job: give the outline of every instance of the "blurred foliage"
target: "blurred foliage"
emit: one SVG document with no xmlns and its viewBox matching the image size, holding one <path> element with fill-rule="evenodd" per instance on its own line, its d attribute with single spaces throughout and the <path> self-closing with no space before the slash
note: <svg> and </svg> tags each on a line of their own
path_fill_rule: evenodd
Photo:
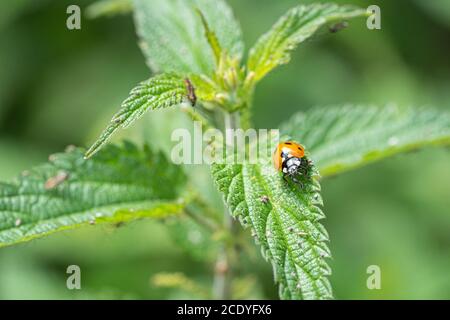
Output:
<svg viewBox="0 0 450 320">
<path fill-rule="evenodd" d="M 177 272 L 178 273 L 158 273 L 152 277 L 151 281 L 155 286 L 159 287 L 174 288 L 178 288 L 188 294 L 189 294 L 186 299 L 190 298 L 211 299 L 210 289 L 201 287 L 197 282 L 190 279 L 181 273 Z"/>
<path fill-rule="evenodd" d="M 96 20 L 82 19 L 82 30 L 70 31 L 65 27 L 66 9 L 73 1 L 63 0 L 19 1 L 0 3 L 0 108 L 0 180 L 10 179 L 24 169 L 45 161 L 50 153 L 62 150 L 67 144 L 86 145 L 109 119 L 134 85 L 150 75 L 138 46 L 132 19 L 126 15 Z M 333 272 L 331 279 L 336 297 L 343 299 L 358 298 L 450 298 L 450 216 L 448 200 L 450 175 L 448 150 L 429 149 L 408 155 L 401 155 L 342 176 L 321 181 L 328 220 L 324 222 L 331 237 L 330 246 L 334 259 L 330 261 Z M 320 105 L 343 104 L 347 102 L 385 104 L 393 101 L 402 106 L 428 106 L 450 110 L 450 78 L 448 1 L 388 1 L 339 0 L 334 2 L 363 5 L 378 4 L 382 11 L 382 30 L 369 31 L 363 23 L 352 21 L 347 29 L 335 34 L 325 32 L 309 41 L 293 54 L 291 65 L 274 70 L 260 85 L 255 96 L 255 121 L 258 127 L 273 128 L 293 113 Z M 172 289 L 156 287 L 149 279 L 159 272 L 182 272 L 202 285 L 211 282 L 210 265 L 193 257 L 176 245 L 163 222 L 139 221 L 116 227 L 89 228 L 64 233 L 22 245 L 0 250 L 0 299 L 31 298 L 169 298 L 183 296 Z M 229 0 L 242 27 L 247 48 L 288 9 L 298 4 L 298 0 Z M 238 278 L 256 276 L 258 280 L 249 297 L 277 298 L 271 269 L 260 257 L 244 251 Z M 127 136 L 146 140 L 167 152 L 171 148 L 166 135 L 171 131 L 157 120 L 167 118 L 172 126 L 185 119 L 171 111 L 150 115 L 139 122 L 145 133 L 124 130 Z M 212 188 L 208 172 L 196 165 L 189 173 L 197 176 L 204 198 L 220 207 L 219 197 Z M 66 267 L 71 264 L 80 265 L 82 272 L 82 291 L 74 292 L 66 289 Z M 382 290 L 366 289 L 366 267 L 372 264 L 380 265 L 382 272 Z M 84 10 L 92 1 L 75 1 Z"/>
<path fill-rule="evenodd" d="M 100 0 L 93 3 L 88 7 L 86 9 L 86 17 L 93 19 L 104 16 L 111 17 L 120 14 L 124 14 L 131 13 L 133 9 L 132 0 Z"/>
</svg>

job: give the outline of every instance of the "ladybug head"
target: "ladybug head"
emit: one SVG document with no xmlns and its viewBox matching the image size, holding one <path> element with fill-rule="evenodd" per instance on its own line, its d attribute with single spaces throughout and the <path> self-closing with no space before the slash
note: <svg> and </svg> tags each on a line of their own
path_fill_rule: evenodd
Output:
<svg viewBox="0 0 450 320">
<path fill-rule="evenodd" d="M 298 171 L 301 164 L 301 159 L 296 157 L 291 157 L 286 160 L 285 159 L 285 164 L 283 170 L 283 172 L 289 175 L 296 175 Z"/>
</svg>

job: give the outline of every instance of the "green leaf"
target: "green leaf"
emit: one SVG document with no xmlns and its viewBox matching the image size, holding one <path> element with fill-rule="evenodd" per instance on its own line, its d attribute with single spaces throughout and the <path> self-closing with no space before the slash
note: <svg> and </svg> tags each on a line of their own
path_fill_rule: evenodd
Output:
<svg viewBox="0 0 450 320">
<path fill-rule="evenodd" d="M 213 80 L 204 75 L 196 75 L 192 74 L 188 77 L 191 79 L 192 83 L 195 88 L 195 92 L 199 100 L 203 102 L 210 102 L 218 100 L 217 93 L 221 90 Z"/>
<path fill-rule="evenodd" d="M 317 180 L 317 173 L 313 167 L 309 169 L 310 174 L 306 177 L 301 178 L 302 187 L 298 184 L 284 180 L 281 174 L 274 168 L 270 157 L 261 158 L 259 164 L 212 164 L 212 175 L 228 206 L 233 217 L 238 217 L 243 227 L 251 227 L 253 235 L 262 247 L 263 256 L 273 264 L 275 279 L 279 284 L 279 294 L 282 299 L 325 299 L 332 298 L 332 290 L 327 277 L 331 272 L 324 258 L 331 255 L 325 242 L 329 239 L 326 231 L 319 221 L 325 216 L 319 207 L 322 203 L 320 192 L 320 186 Z"/>
<path fill-rule="evenodd" d="M 154 0 L 150 1 L 142 0 L 134 0 L 135 22 L 142 50 L 147 59 L 148 66 L 155 72 L 165 72 L 172 71 L 184 74 L 192 73 L 212 75 L 214 70 L 214 55 L 205 36 L 205 31 L 201 18 L 195 10 L 200 9 L 204 16 L 205 20 L 210 27 L 210 31 L 216 35 L 222 49 L 227 51 L 230 56 L 241 58 L 243 53 L 243 42 L 239 25 L 234 18 L 232 12 L 224 0 Z"/>
<path fill-rule="evenodd" d="M 212 51 L 214 56 L 216 65 L 218 65 L 221 58 L 222 53 L 222 49 L 220 45 L 219 41 L 215 32 L 211 30 L 207 21 L 200 9 L 196 9 L 201 19 L 202 24 L 204 29 L 205 36 Z"/>
<path fill-rule="evenodd" d="M 97 140 L 86 153 L 86 158 L 90 157 L 100 149 L 120 127 L 126 128 L 132 123 L 143 115 L 146 111 L 170 107 L 178 105 L 183 102 L 196 103 L 191 97 L 192 93 L 186 80 L 174 74 L 161 74 L 141 83 L 136 87 L 132 89 L 128 98 L 122 104 L 119 111 L 115 114 L 110 123 Z"/>
<path fill-rule="evenodd" d="M 83 150 L 71 147 L 67 152 L 50 156 L 50 162 L 24 173 L 12 183 L 0 183 L 0 246 L 6 246 L 42 237 L 55 232 L 80 227 L 85 225 L 108 222 L 119 223 L 145 217 L 161 218 L 181 212 L 184 204 L 178 200 L 178 187 L 184 184 L 184 176 L 180 169 L 172 164 L 161 154 L 153 154 L 146 146 L 142 151 L 129 143 L 125 143 L 122 147 L 110 145 L 102 150 L 95 159 L 87 160 L 83 158 Z"/>
<path fill-rule="evenodd" d="M 322 176 L 334 175 L 399 153 L 413 150 L 430 145 L 450 145 L 450 113 L 428 108 L 409 108 L 401 109 L 393 105 L 389 105 L 384 107 L 343 105 L 324 108 L 315 108 L 305 113 L 298 113 L 288 122 L 282 126 L 282 133 L 288 134 L 297 141 L 303 144 L 312 153 L 312 158 L 320 170 Z"/>
<path fill-rule="evenodd" d="M 309 5 L 301 5 L 291 9 L 277 21 L 270 31 L 261 36 L 250 51 L 247 66 L 249 73 L 254 73 L 253 78 L 255 82 L 259 80 L 278 65 L 287 64 L 290 60 L 290 54 L 298 45 L 313 35 L 321 26 L 336 21 L 367 15 L 365 10 L 352 6 L 347 5 L 341 6 L 334 4 L 311 4 Z"/>
<path fill-rule="evenodd" d="M 101 0 L 93 3 L 86 8 L 86 16 L 91 19 L 93 19 L 106 16 L 106 17 L 110 17 L 121 14 L 126 14 L 132 12 L 132 0 Z"/>
</svg>

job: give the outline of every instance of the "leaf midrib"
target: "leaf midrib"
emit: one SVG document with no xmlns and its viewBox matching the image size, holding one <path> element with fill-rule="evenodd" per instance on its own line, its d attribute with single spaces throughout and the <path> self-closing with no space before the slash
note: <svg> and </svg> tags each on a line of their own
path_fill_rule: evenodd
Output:
<svg viewBox="0 0 450 320">
<path fill-rule="evenodd" d="M 69 217 L 79 215 L 87 215 L 94 211 L 106 211 L 113 210 L 117 211 L 123 209 L 122 206 L 137 206 L 141 205 L 164 204 L 171 204 L 175 205 L 175 202 L 155 200 L 154 199 L 148 200 L 134 201 L 122 201 L 103 206 L 97 207 L 93 206 L 82 211 L 73 212 L 45 219 L 43 219 L 33 222 L 23 224 L 18 227 L 14 226 L 10 228 L 2 229 L 0 231 L 0 235 L 4 232 L 31 225 L 31 226 L 40 224 L 44 224 L 58 218 Z M 113 213 L 115 212 L 104 215 L 100 217 L 102 218 L 106 216 L 109 217 L 115 214 Z M 24 212 L 10 210 L 12 211 L 7 212 L 22 213 Z M 29 212 L 24 213 L 29 215 Z M 138 212 L 141 209 L 137 209 Z M 0 244 L 1 247 L 1 241 Z"/>
<path fill-rule="evenodd" d="M 272 208 L 269 212 L 266 220 L 265 221 L 265 229 L 267 233 L 267 221 L 271 215 L 276 221 L 282 231 L 282 238 L 286 249 L 285 254 L 285 261 L 287 252 L 289 252 L 289 257 L 295 266 L 301 268 L 304 272 L 312 280 L 311 282 L 314 287 L 314 291 L 316 294 L 319 290 L 315 281 L 324 276 L 320 275 L 316 278 L 307 270 L 304 268 L 314 259 L 320 259 L 320 256 L 314 255 L 316 256 L 306 263 L 302 265 L 295 261 L 295 256 L 293 253 L 286 236 L 286 232 L 284 232 L 283 225 L 280 219 L 279 212 L 280 208 L 284 208 L 283 206 L 279 206 L 278 203 L 271 201 Z M 262 175 L 260 166 L 255 166 L 255 171 L 257 174 L 258 179 L 265 192 L 270 195 L 269 199 L 273 199 L 273 193 L 267 187 L 266 183 L 263 183 L 261 179 Z M 311 237 L 304 239 L 311 245 L 311 249 L 315 247 L 315 243 L 312 242 Z M 294 217 L 294 219 L 298 221 L 297 217 L 293 214 L 292 210 L 286 210 L 289 214 Z M 245 179 L 243 179 L 244 183 L 244 191 L 246 186 Z M 265 234 L 264 239 L 266 243 L 268 242 Z M 283 270 L 285 266 L 285 262 L 283 262 Z M 299 221 L 302 222 L 309 219 L 305 218 L 307 219 Z M 297 276 L 298 278 L 298 273 L 296 269 Z M 243 170 L 245 167 L 243 165 Z M 301 294 L 303 297 L 303 292 Z"/>
</svg>

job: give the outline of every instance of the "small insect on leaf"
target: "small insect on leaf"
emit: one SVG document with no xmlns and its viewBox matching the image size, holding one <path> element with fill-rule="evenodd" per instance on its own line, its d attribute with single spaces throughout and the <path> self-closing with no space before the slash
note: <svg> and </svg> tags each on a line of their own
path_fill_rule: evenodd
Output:
<svg viewBox="0 0 450 320">
<path fill-rule="evenodd" d="M 50 190 L 55 188 L 63 182 L 68 179 L 69 175 L 68 173 L 64 171 L 61 171 L 57 173 L 57 175 L 50 178 L 46 181 L 44 186 L 46 190 Z"/>
<path fill-rule="evenodd" d="M 328 27 L 330 33 L 336 33 L 343 29 L 347 28 L 348 26 L 348 22 L 345 21 L 341 21 Z"/>
<path fill-rule="evenodd" d="M 269 202 L 269 197 L 266 195 L 264 195 L 260 197 L 260 201 L 264 204 L 268 204 Z"/>
<path fill-rule="evenodd" d="M 195 106 L 197 99 L 195 92 L 195 89 L 191 82 L 188 78 L 184 78 L 186 79 L 184 80 L 188 94 L 188 98 L 191 103 L 192 106 Z"/>
<path fill-rule="evenodd" d="M 119 228 L 125 225 L 126 224 L 122 221 L 115 223 L 114 226 L 115 228 Z"/>
</svg>

